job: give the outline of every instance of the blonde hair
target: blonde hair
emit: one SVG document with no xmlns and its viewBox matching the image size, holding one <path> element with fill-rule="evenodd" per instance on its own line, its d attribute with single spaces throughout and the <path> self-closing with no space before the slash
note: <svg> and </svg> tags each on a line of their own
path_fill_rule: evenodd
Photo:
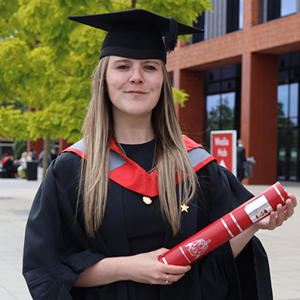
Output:
<svg viewBox="0 0 300 300">
<path fill-rule="evenodd" d="M 172 227 L 173 234 L 177 233 L 180 227 L 181 219 L 181 204 L 188 203 L 196 192 L 197 180 L 195 173 L 192 167 L 185 147 L 175 111 L 171 86 L 166 69 L 162 62 L 163 77 L 164 79 L 161 96 L 158 103 L 152 113 L 152 122 L 157 141 L 156 154 L 156 166 L 158 174 L 158 183 L 160 207 L 165 217 Z M 109 57 L 104 57 L 100 61 L 94 72 L 94 76 L 92 86 L 92 97 L 82 130 L 84 142 L 84 148 L 87 155 L 87 160 L 82 160 L 80 184 L 83 188 L 85 226 L 88 233 L 93 236 L 101 224 L 104 215 L 106 204 L 108 188 L 109 158 L 109 141 L 114 134 L 112 108 L 106 92 L 105 77 Z M 178 185 L 178 192 L 175 190 Z"/>
</svg>

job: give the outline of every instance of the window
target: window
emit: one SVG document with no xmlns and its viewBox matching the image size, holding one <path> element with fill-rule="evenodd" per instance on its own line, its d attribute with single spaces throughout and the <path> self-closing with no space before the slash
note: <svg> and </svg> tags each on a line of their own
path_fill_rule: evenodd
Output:
<svg viewBox="0 0 300 300">
<path fill-rule="evenodd" d="M 207 131 L 216 130 L 234 129 L 234 120 L 235 98 L 235 92 L 228 92 L 230 93 L 225 93 L 214 95 L 208 95 L 206 98 L 206 102 L 207 124 Z"/>
<path fill-rule="evenodd" d="M 239 0 L 239 29 L 242 29 L 243 27 L 243 0 Z"/>
<path fill-rule="evenodd" d="M 227 28 L 226 32 L 229 33 L 243 28 L 243 0 L 227 0 L 227 13 L 226 17 L 227 21 Z"/>
<path fill-rule="evenodd" d="M 281 0 L 280 9 L 280 16 L 282 17 L 288 15 L 293 14 L 297 12 L 297 0 Z"/>
<path fill-rule="evenodd" d="M 191 43 L 196 43 L 205 40 L 212 39 L 243 28 L 243 12 L 244 0 L 229 0 L 225 1 L 215 0 L 210 0 L 213 7 L 212 11 L 206 11 L 196 19 L 193 23 L 194 27 L 204 28 L 204 34 L 193 34 L 191 38 Z"/>
<path fill-rule="evenodd" d="M 231 65 L 206 71 L 205 74 L 205 88 L 206 112 L 205 116 L 206 122 L 206 145 L 209 146 L 210 140 L 210 131 L 215 130 L 226 130 L 235 129 L 239 131 L 240 115 L 240 74 L 241 64 L 236 65 Z"/>
<path fill-rule="evenodd" d="M 205 14 L 204 11 L 202 14 L 197 17 L 196 21 L 193 22 L 193 26 L 204 30 L 204 26 Z M 191 37 L 191 43 L 197 43 L 204 40 L 204 33 L 193 33 Z"/>
<path fill-rule="evenodd" d="M 281 55 L 279 58 L 279 74 L 278 97 L 278 175 L 278 180 L 300 180 L 300 125 L 299 127 L 300 109 L 300 51 Z"/>
<path fill-rule="evenodd" d="M 281 127 L 297 127 L 298 125 L 298 102 L 299 88 L 299 84 L 297 83 L 293 83 L 291 84 L 283 84 L 278 86 L 278 126 Z"/>
<path fill-rule="evenodd" d="M 300 1 L 298 0 L 264 0 L 267 4 L 266 10 L 264 9 L 263 15 L 267 14 L 267 19 L 263 18 L 263 20 L 267 20 L 267 21 L 275 19 L 300 12 Z"/>
</svg>

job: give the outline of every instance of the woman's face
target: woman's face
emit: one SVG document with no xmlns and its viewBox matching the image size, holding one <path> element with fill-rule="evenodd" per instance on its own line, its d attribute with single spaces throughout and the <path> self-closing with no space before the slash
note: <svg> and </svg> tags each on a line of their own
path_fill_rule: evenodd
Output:
<svg viewBox="0 0 300 300">
<path fill-rule="evenodd" d="M 160 60 L 156 59 L 139 60 L 126 58 L 115 56 L 110 56 L 109 59 L 106 74 L 106 81 L 108 90 L 108 94 L 113 106 L 113 112 L 115 117 L 121 114 L 129 116 L 151 116 L 152 111 L 159 101 L 163 82 L 163 77 L 162 64 Z"/>
</svg>

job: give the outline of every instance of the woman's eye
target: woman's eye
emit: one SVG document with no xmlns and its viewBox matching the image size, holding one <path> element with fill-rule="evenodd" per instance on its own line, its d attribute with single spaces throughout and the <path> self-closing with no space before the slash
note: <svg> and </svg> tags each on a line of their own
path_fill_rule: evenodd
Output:
<svg viewBox="0 0 300 300">
<path fill-rule="evenodd" d="M 129 66 L 127 65 L 118 65 L 116 68 L 119 70 L 125 70 L 129 68 Z"/>
<path fill-rule="evenodd" d="M 151 71 L 157 70 L 155 69 L 157 68 L 153 65 L 145 65 L 145 69 Z"/>
</svg>

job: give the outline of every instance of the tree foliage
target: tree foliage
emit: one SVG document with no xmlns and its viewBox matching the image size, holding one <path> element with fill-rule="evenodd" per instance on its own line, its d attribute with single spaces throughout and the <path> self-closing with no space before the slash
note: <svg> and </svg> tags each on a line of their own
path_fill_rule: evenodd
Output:
<svg viewBox="0 0 300 300">
<path fill-rule="evenodd" d="M 171 15 L 183 23 L 190 24 L 205 9 L 211 9 L 210 0 L 143 0 L 130 1 L 125 0 L 0 0 L 0 124 L 0 135 L 20 139 L 56 138 L 62 137 L 70 141 L 74 141 L 80 138 L 80 130 L 90 96 L 90 85 L 91 75 L 98 61 L 100 47 L 105 35 L 103 31 L 77 24 L 68 20 L 68 16 L 109 12 L 129 9 L 133 7 L 146 9 L 167 16 Z M 182 105 L 186 99 L 186 95 L 177 91 L 174 95 Z M 20 109 L 15 103 L 21 103 L 25 109 Z"/>
</svg>

